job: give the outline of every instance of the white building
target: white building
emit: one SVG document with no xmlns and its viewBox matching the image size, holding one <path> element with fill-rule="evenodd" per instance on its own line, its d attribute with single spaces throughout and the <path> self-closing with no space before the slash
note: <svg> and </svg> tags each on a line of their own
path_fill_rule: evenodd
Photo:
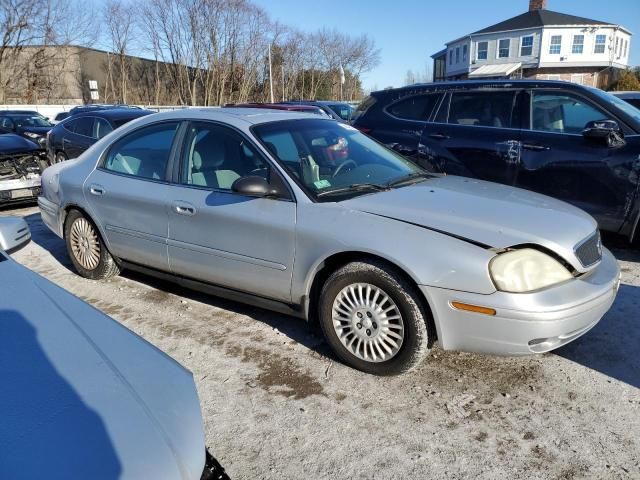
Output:
<svg viewBox="0 0 640 480">
<path fill-rule="evenodd" d="M 528 12 L 475 32 L 447 43 L 445 49 L 433 55 L 434 63 L 435 81 L 474 78 L 528 78 L 566 80 L 593 86 L 606 85 L 620 70 L 628 68 L 631 34 L 624 26 L 546 10 L 546 0 L 530 0 Z"/>
</svg>

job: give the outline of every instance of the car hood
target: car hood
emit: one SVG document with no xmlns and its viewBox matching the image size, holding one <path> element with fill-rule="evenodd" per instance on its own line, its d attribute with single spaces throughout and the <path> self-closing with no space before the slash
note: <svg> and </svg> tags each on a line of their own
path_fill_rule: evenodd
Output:
<svg viewBox="0 0 640 480">
<path fill-rule="evenodd" d="M 19 126 L 19 131 L 23 133 L 29 132 L 38 134 L 44 136 L 53 128 L 53 125 L 45 127 L 30 126 L 20 127 Z"/>
<path fill-rule="evenodd" d="M 429 179 L 423 182 L 374 194 L 361 196 L 342 202 L 344 207 L 409 223 L 444 233 L 483 246 L 500 249 L 525 244 L 538 244 L 558 254 L 579 271 L 585 270 L 575 256 L 574 248 L 578 243 L 594 233 L 597 227 L 595 220 L 585 212 L 564 202 L 536 193 L 495 183 L 455 176 L 444 176 Z"/>
<path fill-rule="evenodd" d="M 183 479 L 199 479 L 204 465 L 204 437 L 199 403 L 192 375 L 172 359 L 112 319 L 48 281 L 10 260 L 0 252 L 0 376 L 4 384 L 0 392 L 0 411 L 4 412 L 0 426 L 0 478 L 38 478 L 45 472 L 52 472 L 56 478 Z"/>
<path fill-rule="evenodd" d="M 0 157 L 6 155 L 10 155 L 18 153 L 26 153 L 38 151 L 38 148 L 36 144 L 18 135 L 11 133 L 7 133 L 5 134 L 0 134 Z"/>
</svg>

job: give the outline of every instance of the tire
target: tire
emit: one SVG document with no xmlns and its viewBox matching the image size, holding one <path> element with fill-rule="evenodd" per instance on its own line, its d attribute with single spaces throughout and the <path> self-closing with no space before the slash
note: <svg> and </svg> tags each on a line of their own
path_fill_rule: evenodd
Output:
<svg viewBox="0 0 640 480">
<path fill-rule="evenodd" d="M 428 321 L 430 317 L 423 307 L 416 290 L 398 270 L 381 262 L 369 261 L 356 261 L 337 269 L 326 281 L 319 296 L 319 322 L 327 342 L 339 358 L 346 364 L 364 372 L 377 375 L 395 375 L 407 372 L 419 365 L 428 353 L 433 342 Z"/>
<path fill-rule="evenodd" d="M 54 163 L 61 163 L 69 159 L 67 157 L 64 152 L 57 152 L 55 156 Z"/>
<path fill-rule="evenodd" d="M 64 227 L 64 236 L 69 256 L 78 274 L 86 278 L 94 280 L 103 280 L 118 275 L 121 270 L 115 260 L 108 251 L 97 228 L 91 219 L 78 210 L 72 210 L 67 216 Z"/>
</svg>

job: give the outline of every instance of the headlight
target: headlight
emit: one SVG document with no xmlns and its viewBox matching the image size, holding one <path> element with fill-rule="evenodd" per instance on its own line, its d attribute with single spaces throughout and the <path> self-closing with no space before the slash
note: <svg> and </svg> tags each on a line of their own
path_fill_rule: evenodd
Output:
<svg viewBox="0 0 640 480">
<path fill-rule="evenodd" d="M 42 136 L 38 134 L 33 132 L 25 132 L 25 135 L 33 139 L 37 139 L 41 137 Z"/>
<path fill-rule="evenodd" d="M 550 286 L 572 278 L 572 274 L 560 263 L 552 257 L 534 249 L 521 249 L 500 254 L 493 258 L 489 265 L 489 270 L 494 283 L 499 290 L 507 292 L 518 293 L 527 292 Z"/>
</svg>

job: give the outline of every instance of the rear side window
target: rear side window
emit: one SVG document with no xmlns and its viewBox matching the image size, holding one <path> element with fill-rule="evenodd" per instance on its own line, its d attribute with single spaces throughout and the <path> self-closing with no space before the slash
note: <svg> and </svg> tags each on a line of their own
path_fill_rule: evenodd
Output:
<svg viewBox="0 0 640 480">
<path fill-rule="evenodd" d="M 401 100 L 393 104 L 387 108 L 387 111 L 394 116 L 402 119 L 426 121 L 431 114 L 436 104 L 439 95 L 435 94 L 423 94 L 409 97 Z"/>
<path fill-rule="evenodd" d="M 99 139 L 110 133 L 113 129 L 107 120 L 100 118 L 96 118 L 94 123 L 93 130 L 93 135 L 92 133 L 93 138 Z"/>
<path fill-rule="evenodd" d="M 451 96 L 448 119 L 448 123 L 469 126 L 485 126 L 501 128 L 511 128 L 513 124 L 512 120 L 514 105 L 515 92 L 511 91 L 503 91 L 487 92 L 478 91 L 474 92 L 454 92 Z"/>
<path fill-rule="evenodd" d="M 377 100 L 374 96 L 368 96 L 360 103 L 353 114 L 352 119 L 354 121 L 364 116 L 368 110 L 376 104 Z"/>
<path fill-rule="evenodd" d="M 147 179 L 164 180 L 166 169 L 175 135 L 179 124 L 178 122 L 172 122 L 148 126 L 135 131 L 117 141 L 111 148 L 103 165 L 106 170 Z"/>
<path fill-rule="evenodd" d="M 84 117 L 76 120 L 74 123 L 72 131 L 77 134 L 82 135 L 88 137 L 93 137 L 93 129 L 94 117 Z"/>
</svg>

